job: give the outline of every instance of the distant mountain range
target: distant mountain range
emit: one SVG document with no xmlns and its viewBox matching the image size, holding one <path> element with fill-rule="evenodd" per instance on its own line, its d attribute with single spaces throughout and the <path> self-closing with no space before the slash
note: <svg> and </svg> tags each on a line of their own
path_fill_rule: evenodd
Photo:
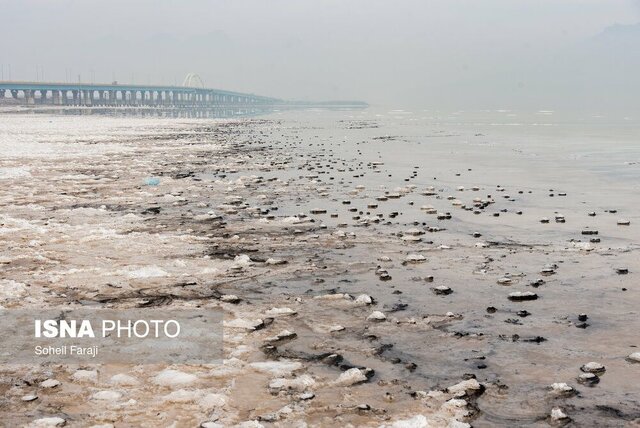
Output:
<svg viewBox="0 0 640 428">
<path fill-rule="evenodd" d="M 609 43 L 638 43 L 640 40 L 640 23 L 627 25 L 617 24 L 606 28 L 599 34 L 592 39 L 594 42 Z M 637 44 L 635 48 L 638 48 Z"/>
</svg>

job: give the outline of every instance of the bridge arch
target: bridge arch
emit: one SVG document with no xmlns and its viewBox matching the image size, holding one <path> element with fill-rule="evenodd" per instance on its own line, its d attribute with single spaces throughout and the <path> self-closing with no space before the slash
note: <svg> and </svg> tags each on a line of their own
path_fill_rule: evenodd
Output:
<svg viewBox="0 0 640 428">
<path fill-rule="evenodd" d="M 186 87 L 203 89 L 204 88 L 204 84 L 201 78 L 198 74 L 194 73 L 188 73 L 185 78 L 183 82 L 182 86 Z"/>
</svg>

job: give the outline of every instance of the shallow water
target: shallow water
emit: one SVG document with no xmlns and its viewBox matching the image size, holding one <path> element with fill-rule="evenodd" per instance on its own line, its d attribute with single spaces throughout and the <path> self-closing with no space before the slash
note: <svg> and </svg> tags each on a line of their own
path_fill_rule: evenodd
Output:
<svg viewBox="0 0 640 428">
<path fill-rule="evenodd" d="M 278 318 L 264 331 L 239 335 L 230 332 L 225 353 L 249 363 L 270 358 L 261 351 L 259 342 L 285 328 L 297 332 L 297 339 L 277 346 L 282 358 L 304 361 L 304 372 L 321 381 L 337 377 L 340 369 L 306 357 L 324 352 L 335 352 L 351 365 L 374 368 L 376 374 L 369 382 L 348 388 L 322 384 L 308 404 L 296 404 L 293 414 L 273 424 L 287 426 L 303 420 L 313 425 L 379 425 L 434 410 L 410 393 L 445 388 L 472 374 L 487 390 L 470 404 L 478 408 L 464 419 L 476 426 L 545 426 L 552 407 L 562 407 L 578 426 L 619 426 L 640 418 L 640 366 L 624 359 L 638 347 L 638 306 L 640 166 L 639 122 L 622 118 L 564 117 L 560 113 L 371 111 L 313 111 L 277 113 L 254 121 L 226 121 L 83 117 L 8 117 L 0 123 L 0 166 L 4 279 L 29 285 L 20 296 L 3 295 L 3 307 L 74 304 L 129 292 L 170 292 L 178 296 L 205 295 L 213 290 L 242 297 L 239 306 L 196 298 L 202 305 L 221 305 L 231 318 L 263 317 L 269 307 L 293 306 L 298 315 Z M 145 406 L 109 408 L 106 420 L 89 406 L 88 393 L 109 383 L 79 387 L 68 381 L 74 404 L 53 393 L 26 409 L 11 386 L 25 373 L 5 371 L 3 413 L 28 419 L 61 407 L 66 414 L 85 414 L 73 421 L 80 426 L 90 421 L 155 421 L 158 390 L 147 381 L 142 388 L 126 392 Z M 225 426 L 253 419 L 291 403 L 292 396 L 267 393 L 268 377 L 248 370 L 213 380 L 198 367 L 186 367 L 202 377 L 198 388 L 226 392 L 228 404 L 213 412 Z M 212 418 L 212 412 L 177 403 L 160 420 L 186 426 Z M 576 383 L 581 365 L 594 360 L 607 366 L 599 384 L 591 388 Z M 312 298 L 337 292 L 373 295 L 375 307 Z M 547 391 L 553 382 L 568 382 L 579 394 L 559 399 Z M 474 213 L 453 205 L 449 195 L 472 207 L 474 197 L 494 202 Z M 512 302 L 507 297 L 511 291 L 536 291 L 536 301 Z M 238 271 L 231 270 L 235 256 L 246 253 L 255 261 Z M 211 210 L 223 216 L 225 224 L 209 223 L 197 219 Z M 420 209 L 425 204 L 452 215 L 442 221 Z M 289 261 L 284 267 L 268 267 L 259 261 L 271 256 Z M 374 324 L 365 319 L 375 309 L 385 313 L 388 321 Z M 402 240 L 408 229 L 423 230 L 419 243 Z M 408 254 L 422 254 L 425 262 L 403 264 Z M 430 288 L 447 285 L 454 293 L 436 296 Z M 585 228 L 598 230 L 599 243 L 590 243 Z M 579 313 L 588 313 L 588 328 L 577 328 Z M 557 264 L 554 275 L 545 276 L 540 272 L 546 264 Z M 379 265 L 392 277 L 382 282 L 375 273 Z M 364 412 L 340 404 L 367 404 L 372 410 Z M 161 178 L 158 186 L 143 186 L 149 176 Z M 498 285 L 497 279 L 510 275 L 512 285 Z M 336 323 L 346 328 L 339 333 L 327 332 Z M 400 195 L 381 202 L 375 199 L 388 193 Z M 616 275 L 618 266 L 629 267 L 628 275 Z M 144 213 L 147 207 L 161 207 L 159 214 Z M 229 206 L 229 197 L 242 197 L 240 204 Z M 546 282 L 536 288 L 527 284 L 539 278 Z M 100 373 L 117 373 L 113 367 L 100 367 Z M 566 223 L 554 222 L 557 213 L 565 215 Z M 420 194 L 433 185 L 435 195 Z M 624 217 L 631 226 L 616 225 Z M 192 288 L 174 285 L 191 281 Z M 172 304 L 187 305 L 174 296 Z M 327 214 L 310 214 L 320 207 Z"/>
</svg>

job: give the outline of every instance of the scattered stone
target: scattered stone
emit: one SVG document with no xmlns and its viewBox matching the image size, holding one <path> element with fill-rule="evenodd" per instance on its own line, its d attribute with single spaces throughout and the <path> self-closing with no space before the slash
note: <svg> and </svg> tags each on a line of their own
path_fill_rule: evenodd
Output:
<svg viewBox="0 0 640 428">
<path fill-rule="evenodd" d="M 34 394 L 28 394 L 21 397 L 21 401 L 30 402 L 35 400 L 38 399 L 38 396 Z"/>
<path fill-rule="evenodd" d="M 568 420 L 570 418 L 559 408 L 553 408 L 550 415 L 551 420 L 555 422 Z"/>
<path fill-rule="evenodd" d="M 300 370 L 303 366 L 301 362 L 295 361 L 281 360 L 283 361 L 274 361 L 254 362 L 249 364 L 248 366 L 260 372 L 268 373 L 272 375 L 282 377 L 291 375 L 295 371 Z"/>
<path fill-rule="evenodd" d="M 408 263 L 417 263 L 426 261 L 426 258 L 423 256 L 419 254 L 410 254 L 406 257 L 405 261 Z"/>
<path fill-rule="evenodd" d="M 350 368 L 341 374 L 333 383 L 334 385 L 339 386 L 350 386 L 368 381 L 373 375 L 373 370 L 368 368 L 363 369 L 357 368 Z"/>
<path fill-rule="evenodd" d="M 553 383 L 551 386 L 551 391 L 559 395 L 570 395 L 574 393 L 575 393 L 575 389 L 567 384 L 568 383 Z"/>
<path fill-rule="evenodd" d="M 357 296 L 354 303 L 366 305 L 370 305 L 374 303 L 374 299 L 370 296 L 365 294 L 360 294 L 362 295 Z"/>
<path fill-rule="evenodd" d="M 513 281 L 512 279 L 507 277 L 503 277 L 498 279 L 497 282 L 500 285 L 511 285 Z"/>
<path fill-rule="evenodd" d="M 405 235 L 416 236 L 425 234 L 424 233 L 424 232 L 418 229 L 412 228 L 414 229 L 410 229 L 404 232 Z"/>
<path fill-rule="evenodd" d="M 605 372 L 606 371 L 605 366 L 599 363 L 595 362 L 590 362 L 580 367 L 580 370 L 587 373 L 601 374 Z"/>
<path fill-rule="evenodd" d="M 269 384 L 268 387 L 271 393 L 277 393 L 281 391 L 288 391 L 303 392 L 316 384 L 315 380 L 310 376 L 305 374 L 298 377 L 292 379 L 280 378 L 273 379 Z"/>
<path fill-rule="evenodd" d="M 599 234 L 598 230 L 594 230 L 587 229 L 583 230 L 582 230 L 581 234 L 584 235 L 597 235 Z"/>
<path fill-rule="evenodd" d="M 284 330 L 282 331 L 276 335 L 268 338 L 264 340 L 269 343 L 274 343 L 291 340 L 297 337 L 297 334 L 288 330 Z"/>
<path fill-rule="evenodd" d="M 268 317 L 272 317 L 289 316 L 296 315 L 297 313 L 296 311 L 290 308 L 286 307 L 279 308 L 275 307 L 274 307 L 265 312 Z"/>
<path fill-rule="evenodd" d="M 40 383 L 40 386 L 44 388 L 53 388 L 58 387 L 61 383 L 61 382 L 55 379 L 48 379 Z"/>
<path fill-rule="evenodd" d="M 442 285 L 440 286 L 439 286 L 432 288 L 432 291 L 437 295 L 448 295 L 452 293 L 453 293 L 453 291 L 450 287 Z"/>
<path fill-rule="evenodd" d="M 241 299 L 238 296 L 234 295 L 222 295 L 220 298 L 221 301 L 227 303 L 236 304 L 240 303 Z"/>
<path fill-rule="evenodd" d="M 535 288 L 537 288 L 546 283 L 543 279 L 539 278 L 535 280 L 530 282 L 529 285 Z"/>
<path fill-rule="evenodd" d="M 627 356 L 627 360 L 634 363 L 640 363 L 640 352 L 635 352 Z"/>
<path fill-rule="evenodd" d="M 621 219 L 617 221 L 617 225 L 626 226 L 630 225 L 630 221 L 626 219 Z"/>
<path fill-rule="evenodd" d="M 470 395 L 474 395 L 474 394 L 483 390 L 482 385 L 474 378 L 470 378 L 472 379 L 465 380 L 447 388 L 446 391 L 454 396 L 454 397 L 459 398 Z"/>
<path fill-rule="evenodd" d="M 596 374 L 592 373 L 581 373 L 577 379 L 578 383 L 584 384 L 588 386 L 592 386 L 596 384 L 601 380 L 599 378 Z"/>
<path fill-rule="evenodd" d="M 35 420 L 28 425 L 29 428 L 40 428 L 61 427 L 66 424 L 66 420 L 62 418 L 58 417 L 46 417 Z"/>
<path fill-rule="evenodd" d="M 373 311 L 367 318 L 367 320 L 372 321 L 381 322 L 386 320 L 386 318 L 385 314 L 379 311 Z"/>
<path fill-rule="evenodd" d="M 539 297 L 538 296 L 537 294 L 529 291 L 524 291 L 526 292 L 513 292 L 509 294 L 508 299 L 514 301 L 524 301 L 535 300 Z"/>
</svg>

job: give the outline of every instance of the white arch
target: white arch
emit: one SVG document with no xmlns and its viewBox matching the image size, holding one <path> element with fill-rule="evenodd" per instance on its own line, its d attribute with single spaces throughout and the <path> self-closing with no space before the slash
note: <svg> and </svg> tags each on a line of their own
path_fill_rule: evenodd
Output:
<svg viewBox="0 0 640 428">
<path fill-rule="evenodd" d="M 194 73 L 188 73 L 183 82 L 182 86 L 186 87 L 199 88 L 204 88 L 204 85 L 202 80 L 198 74 Z"/>
</svg>

